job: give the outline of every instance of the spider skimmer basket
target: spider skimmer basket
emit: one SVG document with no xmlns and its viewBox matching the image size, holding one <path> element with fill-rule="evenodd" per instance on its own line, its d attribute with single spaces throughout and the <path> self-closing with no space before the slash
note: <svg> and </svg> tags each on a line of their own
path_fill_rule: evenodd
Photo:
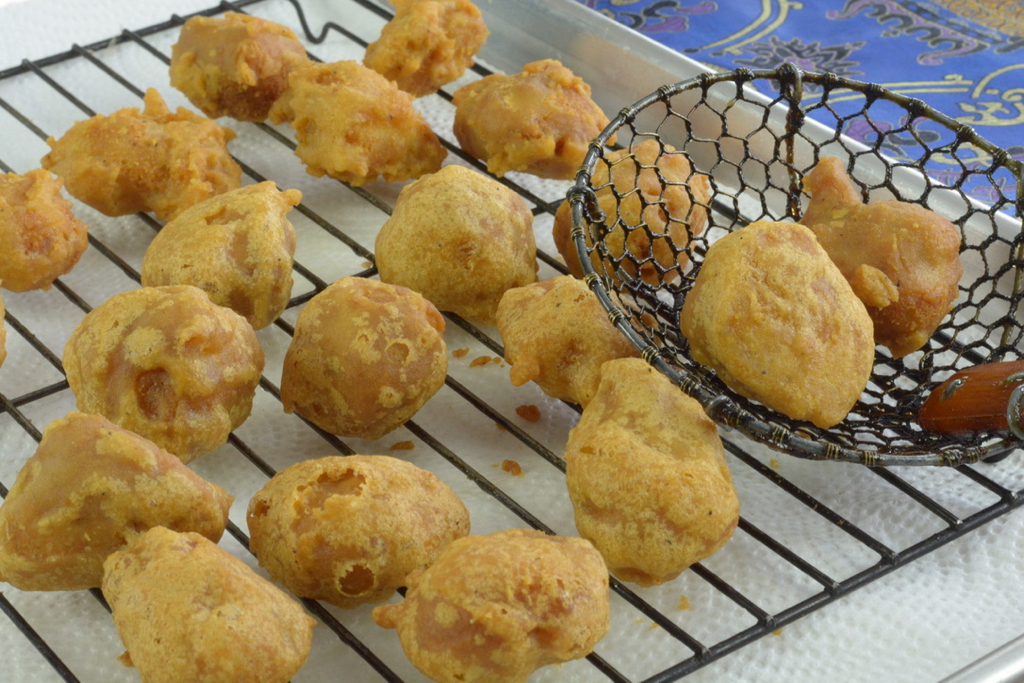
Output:
<svg viewBox="0 0 1024 683">
<path fill-rule="evenodd" d="M 701 403 L 712 419 L 776 450 L 804 458 L 848 461 L 868 465 L 955 465 L 996 458 L 1020 444 L 1013 435 L 991 432 L 964 437 L 925 432 L 917 421 L 918 408 L 933 388 L 958 370 L 983 363 L 1021 359 L 1024 246 L 1020 220 L 1024 212 L 1024 176 L 1021 162 L 981 138 L 969 127 L 915 100 L 870 84 L 784 65 L 776 70 L 742 70 L 699 77 L 662 88 L 621 111 L 593 143 L 567 197 L 572 217 L 572 237 L 584 276 L 617 326 L 654 366 Z M 871 380 L 845 421 L 826 430 L 789 418 L 731 391 L 712 371 L 695 363 L 679 330 L 679 313 L 710 243 L 756 220 L 798 221 L 808 200 L 801 178 L 824 156 L 839 157 L 866 200 L 893 198 L 925 206 L 951 220 L 962 232 L 961 260 L 965 268 L 955 306 L 923 349 L 897 360 L 878 346 Z M 689 215 L 668 215 L 668 226 L 657 232 L 637 217 L 637 201 L 644 216 L 665 215 L 665 193 L 681 188 L 708 213 L 707 227 L 698 235 L 688 235 Z M 688 184 L 667 180 L 660 170 L 665 154 L 684 153 L 693 164 L 693 173 L 708 178 L 711 200 L 695 197 Z M 595 174 L 595 167 L 621 155 L 630 160 L 629 183 L 614 171 Z M 635 147 L 649 140 L 657 140 L 658 160 L 633 163 Z M 636 186 L 640 172 L 657 178 L 655 191 L 640 193 Z M 655 245 L 634 255 L 621 244 L 634 238 Z M 690 240 L 674 241 L 671 235 L 686 234 Z"/>
</svg>

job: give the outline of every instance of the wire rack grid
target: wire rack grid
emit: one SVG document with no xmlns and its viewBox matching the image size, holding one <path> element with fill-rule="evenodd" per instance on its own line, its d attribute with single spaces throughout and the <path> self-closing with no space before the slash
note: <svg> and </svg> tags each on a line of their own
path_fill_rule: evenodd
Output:
<svg viewBox="0 0 1024 683">
<path fill-rule="evenodd" d="M 588 658 L 538 672 L 532 681 L 674 681 L 717 661 L 1019 507 L 1024 499 L 1024 473 L 1009 460 L 942 470 L 892 471 L 825 463 L 779 462 L 777 454 L 728 432 L 724 440 L 744 511 L 736 535 L 724 549 L 665 586 L 644 590 L 612 580 L 612 631 Z M 403 428 L 375 443 L 334 437 L 281 410 L 278 388 L 282 363 L 298 310 L 316 293 L 342 276 L 376 277 L 371 246 L 401 187 L 378 183 L 359 189 L 307 174 L 292 153 L 295 145 L 289 128 L 229 122 L 239 136 L 230 146 L 249 183 L 267 179 L 303 190 L 303 203 L 290 215 L 298 233 L 293 298 L 279 322 L 257 333 L 268 359 L 251 417 L 220 450 L 190 464 L 200 475 L 227 488 L 236 498 L 222 545 L 262 573 L 246 546 L 245 506 L 273 473 L 300 459 L 336 453 L 392 453 L 434 472 L 453 488 L 470 508 L 474 533 L 525 526 L 574 535 L 561 458 L 568 430 L 579 416 L 576 408 L 548 398 L 533 386 L 511 387 L 497 332 L 447 315 L 446 341 L 453 354 L 445 387 Z M 76 268 L 47 291 L 4 295 L 9 356 L 0 374 L 0 495 L 5 496 L 21 465 L 32 454 L 46 424 L 75 408 L 59 359 L 66 339 L 84 314 L 116 293 L 138 287 L 141 258 L 160 224 L 146 214 L 110 219 L 76 202 L 76 214 L 90 226 L 90 248 Z M 172 106 L 188 104 L 168 86 L 169 51 L 186 17 L 174 16 L 165 22 L 0 71 L 0 171 L 24 172 L 37 167 L 49 136 L 58 136 L 76 120 L 138 104 L 146 87 L 157 87 Z M 115 661 L 122 649 L 100 592 L 29 593 L 6 587 L 0 595 L 0 637 L 10 644 L 7 657 L 13 680 L 135 680 L 135 674 Z M 349 681 L 420 681 L 423 677 L 407 662 L 394 635 L 373 625 L 368 608 L 347 611 L 305 600 L 319 622 L 310 659 L 295 680 L 319 680 L 345 670 Z M 203 14 L 245 11 L 294 27 L 317 60 L 359 59 L 391 14 L 370 0 L 335 2 L 337 21 L 310 28 L 298 1 L 254 0 L 219 4 Z M 567 272 L 550 240 L 552 217 L 570 185 L 513 174 L 503 179 L 533 207 L 542 279 Z M 453 143 L 451 93 L 464 83 L 491 73 L 483 60 L 461 80 L 416 103 L 450 150 L 449 161 L 486 171 Z M 538 405 L 542 418 L 531 422 L 517 408 Z M 521 464 L 520 477 L 501 469 L 506 458 Z"/>
</svg>

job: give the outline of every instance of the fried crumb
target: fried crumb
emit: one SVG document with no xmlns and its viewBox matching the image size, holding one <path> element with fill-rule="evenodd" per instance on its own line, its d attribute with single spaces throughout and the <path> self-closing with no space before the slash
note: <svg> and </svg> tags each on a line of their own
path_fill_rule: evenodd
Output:
<svg viewBox="0 0 1024 683">
<path fill-rule="evenodd" d="M 778 636 L 782 634 L 783 630 L 783 628 L 779 628 L 773 631 L 772 630 L 772 635 Z"/>
<path fill-rule="evenodd" d="M 688 598 L 684 595 L 679 597 L 678 605 L 678 609 L 683 610 L 687 610 L 691 607 Z"/>
<path fill-rule="evenodd" d="M 771 468 L 776 470 L 781 469 L 781 464 L 779 459 L 771 458 L 768 463 Z"/>
<path fill-rule="evenodd" d="M 496 422 L 495 425 L 500 431 L 507 431 L 507 429 L 503 424 Z"/>
<path fill-rule="evenodd" d="M 466 356 L 469 352 L 470 348 L 459 348 L 461 349 L 456 349 L 452 351 L 452 356 L 460 359 Z"/>
<path fill-rule="evenodd" d="M 507 459 L 502 461 L 501 467 L 502 471 L 506 472 L 515 476 L 522 476 L 523 472 L 521 467 L 517 461 Z"/>
<path fill-rule="evenodd" d="M 488 356 L 480 356 L 470 361 L 469 367 L 477 367 L 489 364 L 493 361 L 493 358 Z"/>
<path fill-rule="evenodd" d="M 390 450 L 395 451 L 404 450 L 406 451 L 414 449 L 414 442 L 410 440 L 397 442 L 390 447 Z"/>
<path fill-rule="evenodd" d="M 368 269 L 372 268 L 375 264 L 373 262 L 366 260 L 364 260 L 361 264 L 364 269 Z"/>
<path fill-rule="evenodd" d="M 539 408 L 535 405 L 521 405 L 516 408 L 516 414 L 523 419 L 529 422 L 538 422 L 541 418 L 541 414 Z"/>
</svg>

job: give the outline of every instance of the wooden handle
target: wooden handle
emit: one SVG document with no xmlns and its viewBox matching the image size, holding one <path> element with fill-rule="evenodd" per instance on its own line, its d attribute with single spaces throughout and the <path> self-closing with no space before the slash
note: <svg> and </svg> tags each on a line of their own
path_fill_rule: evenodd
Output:
<svg viewBox="0 0 1024 683">
<path fill-rule="evenodd" d="M 920 409 L 919 421 L 922 428 L 929 431 L 954 434 L 988 431 L 1009 431 L 1019 438 L 1024 439 L 1024 421 L 1021 414 L 1024 392 L 1024 361 L 1012 361 L 982 365 L 958 372 L 934 390 Z"/>
</svg>

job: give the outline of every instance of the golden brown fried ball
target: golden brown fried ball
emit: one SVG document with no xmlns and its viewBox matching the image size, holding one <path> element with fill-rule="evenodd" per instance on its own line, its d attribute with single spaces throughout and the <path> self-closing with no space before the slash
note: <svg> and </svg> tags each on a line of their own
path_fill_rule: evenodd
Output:
<svg viewBox="0 0 1024 683">
<path fill-rule="evenodd" d="M 874 342 L 888 347 L 896 359 L 923 347 L 949 312 L 959 293 L 959 283 L 963 270 L 959 254 L 962 234 L 953 223 L 923 206 L 894 200 L 863 203 L 859 192 L 838 158 L 828 157 L 821 160 L 804 180 L 812 200 L 801 222 L 809 227 L 864 303 L 874 323 Z"/>
<path fill-rule="evenodd" d="M 290 71 L 309 62 L 306 50 L 293 31 L 282 25 L 259 17 L 227 11 L 221 18 L 198 16 L 191 17 L 183 24 L 178 41 L 171 47 L 170 76 L 171 85 L 182 92 L 195 106 L 212 118 L 226 116 L 245 121 L 264 121 L 271 107 L 287 86 Z"/>
<path fill-rule="evenodd" d="M 300 203 L 302 194 L 297 190 L 279 191 L 273 182 L 267 181 L 217 195 L 186 210 L 164 226 L 147 249 L 142 265 L 141 276 L 143 286 L 192 285 L 204 290 L 216 304 L 230 308 L 244 317 L 256 330 L 270 325 L 286 308 L 291 295 L 293 259 L 296 239 L 294 228 L 286 217 L 289 210 Z"/>
<path fill-rule="evenodd" d="M 71 203 L 61 195 L 62 181 L 43 169 L 35 169 L 23 175 L 12 173 L 0 174 L 0 281 L 5 289 L 16 292 L 49 288 L 56 278 L 70 271 L 77 263 L 88 245 L 87 226 L 74 216 Z"/>
<path fill-rule="evenodd" d="M 158 525 L 198 533 L 216 542 L 223 535 L 233 497 L 219 486 L 204 481 L 171 454 L 147 440 L 117 426 L 100 416 L 74 412 L 49 424 L 36 451 L 23 466 L 0 509 L 0 579 L 22 590 L 76 590 L 101 586 L 104 560 L 112 553 L 128 545 L 143 532 Z"/>
<path fill-rule="evenodd" d="M 547 59 L 526 64 L 520 73 L 511 75 L 493 74 L 462 87 L 454 93 L 455 114 L 454 132 L 463 150 L 471 156 L 486 162 L 488 171 L 499 177 L 513 170 L 553 179 L 571 179 L 581 164 L 590 143 L 610 121 L 592 99 L 590 87 L 557 60 Z"/>
<path fill-rule="evenodd" d="M 344 277 L 313 297 L 298 314 L 293 339 L 285 355 L 281 386 L 281 398 L 285 412 L 295 412 L 331 434 L 375 440 L 407 422 L 443 385 L 447 370 L 447 348 L 443 337 L 445 322 L 431 302 L 410 289 L 360 277 Z"/>
<path fill-rule="evenodd" d="M 510 378 L 513 386 L 521 386 L 532 380 L 549 396 L 586 406 L 597 391 L 602 363 L 610 359 L 639 356 L 639 351 L 614 326 L 595 295 L 584 282 L 570 275 L 565 275 L 524 287 L 509 290 L 502 299 L 498 311 L 497 328 L 504 344 L 505 360 L 511 365 Z"/>
<path fill-rule="evenodd" d="M 717 429 L 698 404 L 642 359 L 618 359 L 603 364 L 599 390 L 570 433 L 566 449 L 566 479 L 579 533 L 598 548 L 609 568 L 618 578 L 645 586 L 658 585 L 675 578 L 686 568 L 718 551 L 730 538 L 739 520 L 739 503 Z"/>
<path fill-rule="evenodd" d="M 650 138 L 629 148 L 615 151 L 597 160 L 591 180 L 601 211 L 605 212 L 608 231 L 603 240 L 609 255 L 603 259 L 596 250 L 590 256 L 596 272 L 616 277 L 616 268 L 620 267 L 631 277 L 638 277 L 652 285 L 674 281 L 689 259 L 684 251 L 692 238 L 702 233 L 706 225 L 710 193 L 708 178 L 694 171 L 686 153 Z M 581 279 L 584 273 L 571 236 L 572 220 L 569 202 L 565 200 L 556 213 L 553 229 L 554 242 L 571 273 Z M 592 247 L 593 242 L 588 235 L 587 244 Z"/>
<path fill-rule="evenodd" d="M 297 601 L 250 569 L 245 563 L 200 534 L 176 532 L 159 526 L 146 532 L 128 549 L 114 553 L 104 562 L 103 594 L 111 609 L 112 619 L 126 651 L 120 658 L 126 665 L 134 666 L 146 683 L 178 683 L 182 681 L 204 681 L 286 683 L 304 665 L 311 648 L 312 632 L 316 623 Z"/>
<path fill-rule="evenodd" d="M 371 616 L 380 627 L 397 629 L 399 640 L 410 661 L 426 676 L 441 683 L 524 683 L 537 668 L 587 656 L 609 630 L 608 574 L 601 557 L 590 543 L 580 538 L 551 536 L 535 530 L 513 529 L 480 536 L 469 536 L 452 542 L 428 569 L 410 575 L 404 601 L 375 608 Z"/>
<path fill-rule="evenodd" d="M 489 325 L 494 324 L 499 301 L 507 290 L 535 282 L 537 269 L 533 216 L 523 199 L 514 191 L 482 174 L 454 164 L 421 178 L 402 189 L 391 216 L 376 237 L 375 256 L 381 280 L 410 288 L 422 294 L 441 310 L 453 312 L 471 321 Z"/>
<path fill-rule="evenodd" d="M 159 287 L 145 287 L 115 295 L 86 315 L 73 332 L 64 349 L 63 365 L 80 411 L 104 415 L 111 421 L 150 440 L 187 462 L 224 444 L 232 430 L 240 426 L 249 415 L 265 358 L 251 325 L 231 310 L 214 304 L 204 292 L 190 285 Z"/>
<path fill-rule="evenodd" d="M 692 359 L 713 369 L 732 390 L 796 420 L 807 420 L 824 429 L 842 421 L 861 395 L 870 377 L 874 360 L 873 327 L 865 308 L 809 229 L 799 224 L 759 221 L 733 232 L 711 245 L 680 313 L 680 329 L 689 341 Z"/>
<path fill-rule="evenodd" d="M 391 0 L 397 11 L 394 16 L 384 27 L 379 38 L 367 47 L 363 62 L 368 67 L 397 83 L 399 88 L 417 97 L 434 93 L 442 86 L 459 78 L 474 63 L 474 58 L 486 41 L 489 33 L 478 8 L 469 0 Z"/>
<path fill-rule="evenodd" d="M 61 138 L 47 140 L 52 150 L 41 160 L 44 167 L 64 179 L 68 193 L 109 217 L 151 211 L 161 220 L 168 220 L 187 208 L 211 196 L 240 187 L 241 169 L 228 152 L 226 144 L 236 136 L 232 130 L 221 127 L 211 120 L 182 108 L 172 113 L 156 89 L 149 89 L 144 96 L 144 111 L 131 107 L 75 123 Z"/>
<path fill-rule="evenodd" d="M 297 596 L 318 599 L 346 609 L 387 600 L 402 586 L 410 572 L 427 568 L 448 543 L 469 533 L 469 512 L 454 492 L 433 474 L 404 461 L 383 455 L 329 456 L 297 463 L 276 474 L 250 501 L 247 517 L 251 548 L 270 575 Z"/>
<path fill-rule="evenodd" d="M 274 123 L 291 122 L 298 143 L 294 153 L 304 162 L 309 174 L 317 176 L 327 175 L 355 186 L 361 186 L 382 177 L 387 182 L 406 180 L 439 170 L 448 152 L 413 105 L 413 98 L 383 76 L 357 62 L 348 60 L 331 63 L 316 63 L 294 70 L 289 77 L 289 87 L 270 111 L 269 119 Z"/>
</svg>

